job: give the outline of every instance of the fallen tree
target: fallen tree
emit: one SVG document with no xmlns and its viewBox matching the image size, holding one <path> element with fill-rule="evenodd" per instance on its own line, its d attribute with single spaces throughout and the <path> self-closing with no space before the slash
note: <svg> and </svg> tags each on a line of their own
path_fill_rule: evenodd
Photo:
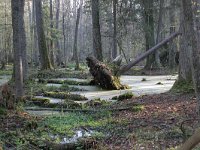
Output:
<svg viewBox="0 0 200 150">
<path fill-rule="evenodd" d="M 148 56 L 154 53 L 155 53 L 156 50 L 160 48 L 164 45 L 169 42 L 175 38 L 182 33 L 179 32 L 176 32 L 170 35 L 170 36 L 159 43 L 150 49 L 148 50 L 143 54 L 135 60 L 126 65 L 122 66 L 119 70 L 117 74 L 120 75 L 126 72 L 130 69 L 135 65 L 142 61 Z"/>
<path fill-rule="evenodd" d="M 90 72 L 94 78 L 92 82 L 94 83 L 92 84 L 98 85 L 103 88 L 105 89 L 112 90 L 116 90 L 125 89 L 128 87 L 121 84 L 120 81 L 119 77 L 115 76 L 110 68 L 98 60 L 94 57 L 92 56 L 90 56 L 86 58 L 89 69 L 90 67 Z"/>
<path fill-rule="evenodd" d="M 90 67 L 90 72 L 92 75 L 94 79 L 94 84 L 98 85 L 105 89 L 113 90 L 126 89 L 127 87 L 121 84 L 120 81 L 119 76 L 124 73 L 143 60 L 148 56 L 154 53 L 155 53 L 156 50 L 160 48 L 167 43 L 175 38 L 182 33 L 178 32 L 176 32 L 170 35 L 170 36 L 159 43 L 150 49 L 145 52 L 144 54 L 139 57 L 134 61 L 133 61 L 128 64 L 121 67 L 116 70 L 112 70 L 107 66 L 101 62 L 96 59 L 95 57 L 91 56 L 90 56 L 86 58 L 89 69 Z"/>
</svg>

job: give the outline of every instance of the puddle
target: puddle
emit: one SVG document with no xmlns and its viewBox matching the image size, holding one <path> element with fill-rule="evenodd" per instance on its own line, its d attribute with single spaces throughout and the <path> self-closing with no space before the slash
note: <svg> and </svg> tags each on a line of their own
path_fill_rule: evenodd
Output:
<svg viewBox="0 0 200 150">
<path fill-rule="evenodd" d="M 9 75 L 4 75 L 0 76 L 0 86 L 4 84 L 10 80 L 11 78 L 11 76 Z"/>
<path fill-rule="evenodd" d="M 81 92 L 81 90 L 88 91 L 106 91 L 101 88 L 96 86 L 89 86 L 75 85 L 69 85 L 69 87 L 73 87 L 79 89 L 80 89 Z"/>
<path fill-rule="evenodd" d="M 88 89 L 88 91 L 84 91 L 72 92 L 73 94 L 77 94 L 82 95 L 86 97 L 90 100 L 99 98 L 105 100 L 109 100 L 113 98 L 111 97 L 118 96 L 127 92 L 134 92 L 132 93 L 136 96 L 139 96 L 149 94 L 157 94 L 164 93 L 170 90 L 174 83 L 177 77 L 178 76 L 172 76 L 166 75 L 168 76 L 121 76 L 121 80 L 122 84 L 126 84 L 127 85 L 131 88 L 130 89 L 124 90 L 113 90 L 109 91 L 103 90 L 98 90 L 98 86 L 95 90 L 95 88 Z M 163 85 L 155 85 L 159 82 L 163 83 L 161 84 Z M 141 80 L 145 78 L 148 81 L 143 81 Z M 170 78 L 172 80 L 166 80 Z"/>
<path fill-rule="evenodd" d="M 77 94 L 82 95 L 86 97 L 90 100 L 99 98 L 105 100 L 111 100 L 112 97 L 117 96 L 118 96 L 127 92 L 133 92 L 134 95 L 137 96 L 149 94 L 157 94 L 166 92 L 170 90 L 174 83 L 177 78 L 177 76 L 173 76 L 169 75 L 165 76 L 127 76 L 123 75 L 125 76 L 121 76 L 121 80 L 122 84 L 125 84 L 129 86 L 131 88 L 127 90 L 114 90 L 108 91 L 104 90 L 99 87 L 95 86 L 88 86 L 74 85 L 70 85 L 70 87 L 74 87 L 80 89 L 80 91 L 72 92 L 70 93 L 75 94 Z M 69 78 L 58 78 L 55 80 L 63 80 L 82 81 L 88 81 L 87 79 Z M 59 87 L 62 85 L 60 84 L 48 84 L 48 86 L 52 86 Z M 55 103 L 60 100 L 57 99 L 52 99 L 52 102 L 56 102 Z M 161 84 L 163 85 L 155 85 L 159 82 L 163 83 Z M 146 81 L 141 81 L 144 79 L 146 79 Z M 81 91 L 81 89 L 85 90 L 86 91 Z"/>
<path fill-rule="evenodd" d="M 57 104 L 55 103 L 60 103 L 64 102 L 64 100 L 55 98 L 48 97 L 40 96 L 35 96 L 35 98 L 46 98 L 50 100 L 50 103 Z"/>
<path fill-rule="evenodd" d="M 46 98 L 50 100 L 50 103 L 55 104 L 60 103 L 64 103 L 64 100 L 62 99 L 54 98 L 42 96 L 35 96 L 35 98 L 42 98 L 42 99 Z M 86 100 L 84 101 L 73 101 L 77 103 L 83 104 L 91 100 Z"/>
<path fill-rule="evenodd" d="M 59 88 L 63 85 L 61 84 L 57 84 L 49 83 L 45 85 L 48 87 L 55 87 Z"/>
<path fill-rule="evenodd" d="M 52 80 L 64 81 L 67 80 L 71 81 L 84 82 L 91 81 L 87 79 L 71 78 L 53 78 Z"/>
<path fill-rule="evenodd" d="M 73 143 L 77 143 L 79 139 L 84 138 L 91 137 L 95 132 L 91 130 L 85 131 L 87 130 L 79 130 L 75 131 L 75 134 L 71 137 L 65 137 L 58 135 L 50 135 L 50 137 L 53 141 L 54 140 L 60 139 L 60 144 L 66 144 Z"/>
</svg>

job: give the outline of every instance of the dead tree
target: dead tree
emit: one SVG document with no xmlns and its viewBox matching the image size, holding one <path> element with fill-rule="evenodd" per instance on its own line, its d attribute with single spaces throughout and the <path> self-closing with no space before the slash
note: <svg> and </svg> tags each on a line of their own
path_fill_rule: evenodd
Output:
<svg viewBox="0 0 200 150">
<path fill-rule="evenodd" d="M 89 69 L 90 67 L 90 72 L 94 78 L 93 83 L 100 86 L 101 87 L 105 89 L 111 90 L 115 90 L 126 89 L 127 87 L 121 84 L 120 81 L 119 77 L 115 76 L 113 76 L 112 70 L 104 64 L 95 58 L 96 57 L 91 56 L 86 58 L 87 62 Z"/>
<path fill-rule="evenodd" d="M 170 36 L 159 43 L 150 49 L 148 50 L 134 61 L 133 61 L 128 64 L 121 67 L 118 72 L 118 75 L 120 75 L 126 72 L 130 69 L 135 65 L 137 64 L 146 58 L 150 55 L 154 53 L 155 53 L 156 50 L 160 48 L 167 43 L 172 40 L 179 35 L 180 35 L 180 32 L 176 32 L 170 35 Z"/>
<path fill-rule="evenodd" d="M 127 87 L 121 84 L 120 81 L 119 76 L 124 73 L 130 69 L 135 65 L 143 60 L 150 55 L 154 53 L 155 53 L 155 51 L 167 43 L 172 40 L 179 35 L 180 35 L 180 32 L 175 32 L 175 33 L 171 35 L 167 38 L 162 41 L 147 51 L 142 55 L 134 61 L 128 64 L 121 67 L 116 71 L 117 70 L 112 70 L 107 66 L 101 62 L 96 59 L 96 58 L 91 56 L 86 58 L 89 69 L 90 67 L 90 72 L 92 75 L 94 79 L 94 83 L 97 85 L 101 86 L 101 87 L 106 89 L 113 90 L 126 89 Z"/>
</svg>

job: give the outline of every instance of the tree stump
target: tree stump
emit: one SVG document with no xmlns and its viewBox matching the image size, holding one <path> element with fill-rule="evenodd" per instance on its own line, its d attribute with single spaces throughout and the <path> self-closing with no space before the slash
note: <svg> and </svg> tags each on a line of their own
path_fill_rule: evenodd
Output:
<svg viewBox="0 0 200 150">
<path fill-rule="evenodd" d="M 96 83 L 94 84 L 98 85 L 104 89 L 113 90 L 127 89 L 127 86 L 121 84 L 120 82 L 120 78 L 114 75 L 113 74 L 111 69 L 103 63 L 98 60 L 94 57 L 92 56 L 90 56 L 86 58 L 88 66 L 91 69 L 89 70 L 92 75 L 94 79 L 92 82 L 92 83 Z"/>
</svg>

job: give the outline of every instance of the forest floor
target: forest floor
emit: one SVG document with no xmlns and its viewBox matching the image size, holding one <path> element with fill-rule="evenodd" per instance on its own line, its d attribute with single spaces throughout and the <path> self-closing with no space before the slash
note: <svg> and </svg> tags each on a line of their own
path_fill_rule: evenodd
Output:
<svg viewBox="0 0 200 150">
<path fill-rule="evenodd" d="M 187 136 L 192 134 L 197 126 L 197 117 L 195 113 L 196 107 L 196 101 L 193 94 L 178 94 L 167 93 L 163 94 L 160 94 L 148 96 L 143 96 L 123 101 L 123 105 L 130 105 L 135 103 L 139 103 L 143 105 L 144 109 L 140 112 L 122 111 L 114 114 L 114 118 L 120 122 L 125 122 L 120 127 L 115 129 L 114 135 L 106 140 L 104 144 L 108 146 L 108 149 L 114 149 L 118 150 L 123 149 L 129 149 L 138 150 L 142 149 L 149 150 L 160 150 L 174 148 L 179 145 L 180 145 L 183 140 L 187 138 Z M 127 133 L 123 138 L 122 133 Z M 183 128 L 180 126 L 183 122 Z"/>
<path fill-rule="evenodd" d="M 55 143 L 58 150 L 58 146 L 68 145 L 72 140 L 77 142 L 77 137 L 86 132 L 87 137 L 83 138 L 86 145 L 69 145 L 74 148 L 64 148 L 66 149 L 117 150 L 173 150 L 192 134 L 197 127 L 197 116 L 195 112 L 197 103 L 194 94 L 184 93 L 184 94 L 168 92 L 163 94 L 146 95 L 118 101 L 115 103 L 110 103 L 105 106 L 93 106 L 91 107 L 94 112 L 70 112 L 53 114 L 53 113 L 47 116 L 33 116 L 24 111 L 24 106 L 18 105 L 16 111 L 8 111 L 0 107 L 0 150 L 2 146 L 5 149 L 20 149 L 24 150 L 29 149 L 36 150 L 49 148 L 49 144 L 47 141 Z M 42 90 L 53 90 L 57 92 L 59 88 L 48 88 L 42 83 L 35 83 L 35 79 L 28 84 L 29 93 L 33 94 L 33 90 L 36 93 Z M 48 73 L 41 74 L 41 76 L 47 78 L 43 75 L 52 75 L 48 78 L 65 78 L 70 76 L 71 78 L 88 77 L 87 72 L 84 77 L 82 72 L 76 74 L 72 73 L 58 75 L 58 73 Z M 151 81 L 146 77 L 144 78 L 148 80 L 142 83 L 143 77 L 138 80 L 139 83 L 146 84 Z M 164 86 L 155 84 L 160 81 L 155 80 L 152 84 L 152 86 Z M 114 109 L 123 108 L 130 108 L 130 107 L 134 109 L 126 109 L 114 111 Z M 162 80 L 166 82 L 175 82 L 170 77 L 170 80 Z M 102 108 L 109 108 L 109 110 L 99 111 Z M 126 82 L 133 82 L 130 79 Z M 64 90 L 69 89 L 68 85 Z M 90 142 L 88 146 L 87 146 L 89 138 Z M 30 92 L 30 86 L 32 89 Z M 50 144 L 50 147 L 54 144 Z M 54 146 L 53 149 L 57 149 Z"/>
<path fill-rule="evenodd" d="M 148 96 L 143 96 L 126 100 L 117 104 L 113 107 L 128 105 L 133 105 L 136 103 L 143 105 L 143 109 L 139 112 L 135 112 L 127 110 L 117 112 L 113 112 L 111 116 L 113 121 L 112 126 L 103 130 L 108 133 L 108 136 L 96 141 L 99 143 L 90 149 L 127 150 L 142 150 L 140 149 L 149 150 L 157 150 L 170 149 L 174 148 L 182 143 L 182 142 L 187 136 L 192 134 L 197 125 L 196 115 L 195 113 L 196 101 L 193 94 L 176 94 L 166 93 L 164 94 L 160 94 Z M 37 129 L 34 128 L 34 124 L 29 123 L 36 119 L 38 121 L 42 118 L 34 118 L 25 113 L 9 113 L 6 119 L 1 118 L 0 127 L 0 135 L 0 139 L 7 141 L 7 146 L 11 146 L 12 141 L 16 140 L 18 134 L 18 141 L 24 143 L 21 141 L 24 137 L 20 133 L 22 134 L 27 133 L 23 130 L 28 130 L 30 133 Z M 33 144 L 31 149 L 36 149 L 37 145 Z M 184 121 L 184 128 L 181 129 L 181 125 Z M 5 137 L 6 132 L 8 132 L 7 139 Z M 16 129 L 21 133 L 14 132 Z M 182 132 L 187 131 L 186 134 Z M 185 122 L 185 120 L 189 120 Z"/>
</svg>

